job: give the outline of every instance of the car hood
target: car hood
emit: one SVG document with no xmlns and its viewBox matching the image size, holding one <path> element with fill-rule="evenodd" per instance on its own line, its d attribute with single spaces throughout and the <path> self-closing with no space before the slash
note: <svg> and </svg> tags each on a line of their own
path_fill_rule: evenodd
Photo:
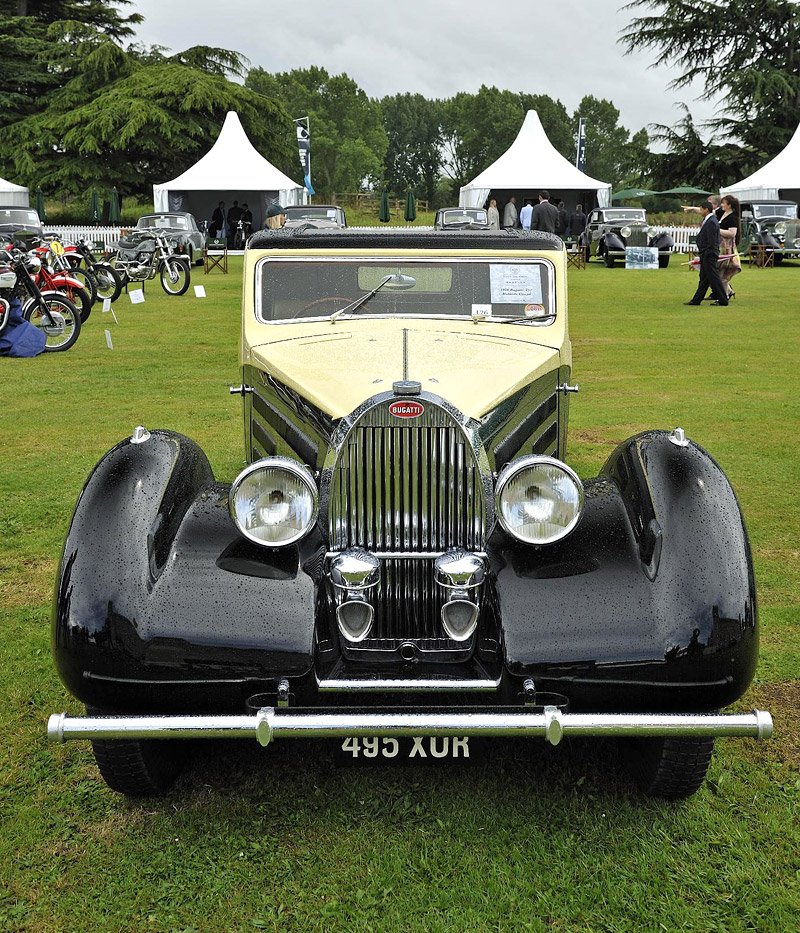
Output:
<svg viewBox="0 0 800 933">
<path fill-rule="evenodd" d="M 270 339 L 249 348 L 253 364 L 295 390 L 334 419 L 352 413 L 366 398 L 391 390 L 393 381 L 407 379 L 420 381 L 424 390 L 441 396 L 471 418 L 479 418 L 493 409 L 504 399 L 562 363 L 558 347 L 547 345 L 545 329 L 523 325 L 459 322 L 393 320 L 382 321 L 370 320 L 339 321 L 334 327 L 325 321 L 288 327 L 269 325 Z"/>
</svg>

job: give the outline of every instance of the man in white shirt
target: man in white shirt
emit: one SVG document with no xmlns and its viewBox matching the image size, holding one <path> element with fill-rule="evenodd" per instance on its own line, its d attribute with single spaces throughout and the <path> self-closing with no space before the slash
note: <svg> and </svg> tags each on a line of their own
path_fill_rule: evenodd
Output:
<svg viewBox="0 0 800 933">
<path fill-rule="evenodd" d="M 525 204 L 520 212 L 520 219 L 521 227 L 526 230 L 531 230 L 531 225 L 533 213 L 533 207 L 530 200 L 526 200 Z"/>
</svg>

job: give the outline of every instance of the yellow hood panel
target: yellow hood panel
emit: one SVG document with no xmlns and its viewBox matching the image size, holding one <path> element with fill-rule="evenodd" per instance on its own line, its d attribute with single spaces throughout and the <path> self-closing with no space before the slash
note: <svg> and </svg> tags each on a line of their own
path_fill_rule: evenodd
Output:
<svg viewBox="0 0 800 933">
<path fill-rule="evenodd" d="M 469 417 L 480 418 L 508 396 L 559 365 L 559 349 L 541 343 L 547 337 L 545 330 L 526 326 L 463 322 L 391 320 L 372 321 L 312 322 L 286 326 L 264 325 L 258 336 L 271 338 L 250 347 L 252 363 L 295 390 L 333 418 L 341 418 L 372 395 L 391 390 L 393 381 L 407 379 L 420 381 L 423 390 L 442 396 Z"/>
</svg>

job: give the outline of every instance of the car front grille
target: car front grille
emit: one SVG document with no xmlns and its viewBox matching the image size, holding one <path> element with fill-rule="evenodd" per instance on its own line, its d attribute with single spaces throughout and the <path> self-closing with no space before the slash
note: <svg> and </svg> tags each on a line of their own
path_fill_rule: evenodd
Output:
<svg viewBox="0 0 800 933">
<path fill-rule="evenodd" d="M 433 651 L 449 647 L 442 638 L 440 615 L 443 598 L 432 577 L 435 556 L 458 546 L 475 552 L 485 549 L 485 509 L 482 479 L 469 439 L 455 420 L 444 410 L 426 401 L 422 416 L 405 420 L 390 415 L 387 403 L 373 407 L 354 425 L 337 457 L 329 487 L 328 524 L 330 547 L 337 552 L 357 545 L 381 556 L 381 581 L 376 601 L 376 617 L 371 636 L 357 647 L 370 649 L 411 640 Z"/>
</svg>

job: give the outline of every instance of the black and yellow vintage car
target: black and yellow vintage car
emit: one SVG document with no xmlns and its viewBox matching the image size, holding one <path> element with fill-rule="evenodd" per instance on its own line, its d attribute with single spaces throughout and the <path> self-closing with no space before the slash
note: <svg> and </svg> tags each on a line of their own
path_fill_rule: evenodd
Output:
<svg viewBox="0 0 800 933">
<path fill-rule="evenodd" d="M 765 201 L 746 201 L 741 203 L 741 240 L 738 251 L 744 255 L 755 253 L 752 247 L 762 247 L 774 265 L 780 264 L 785 259 L 800 259 L 800 222 L 797 203 L 792 201 Z"/>
<path fill-rule="evenodd" d="M 580 240 L 586 251 L 586 260 L 595 257 L 604 262 L 607 267 L 611 268 L 619 261 L 626 262 L 626 247 L 654 247 L 658 252 L 658 268 L 666 268 L 669 264 L 669 260 L 674 241 L 668 233 L 651 226 L 647 222 L 645 210 L 640 208 L 616 207 L 606 207 L 593 209 L 588 218 L 586 228 Z"/>
<path fill-rule="evenodd" d="M 680 429 L 646 431 L 619 444 L 596 477 L 582 480 L 567 463 L 567 419 L 573 393 L 565 247 L 558 236 L 517 231 L 303 230 L 257 232 L 245 252 L 240 384 L 247 465 L 231 484 L 217 483 L 203 450 L 185 435 L 139 427 L 102 457 L 84 485 L 69 528 L 58 574 L 53 624 L 55 658 L 61 679 L 88 715 L 53 714 L 48 729 L 51 740 L 91 739 L 100 772 L 112 788 L 131 795 L 165 791 L 178 771 L 182 738 L 252 738 L 264 745 L 293 737 L 334 740 L 346 755 L 382 761 L 468 756 L 475 738 L 615 737 L 629 740 L 632 766 L 645 793 L 677 798 L 694 793 L 704 778 L 716 736 L 768 737 L 772 727 L 768 712 L 719 713 L 744 693 L 754 674 L 759 639 L 751 550 L 735 493 L 716 461 Z"/>
</svg>

